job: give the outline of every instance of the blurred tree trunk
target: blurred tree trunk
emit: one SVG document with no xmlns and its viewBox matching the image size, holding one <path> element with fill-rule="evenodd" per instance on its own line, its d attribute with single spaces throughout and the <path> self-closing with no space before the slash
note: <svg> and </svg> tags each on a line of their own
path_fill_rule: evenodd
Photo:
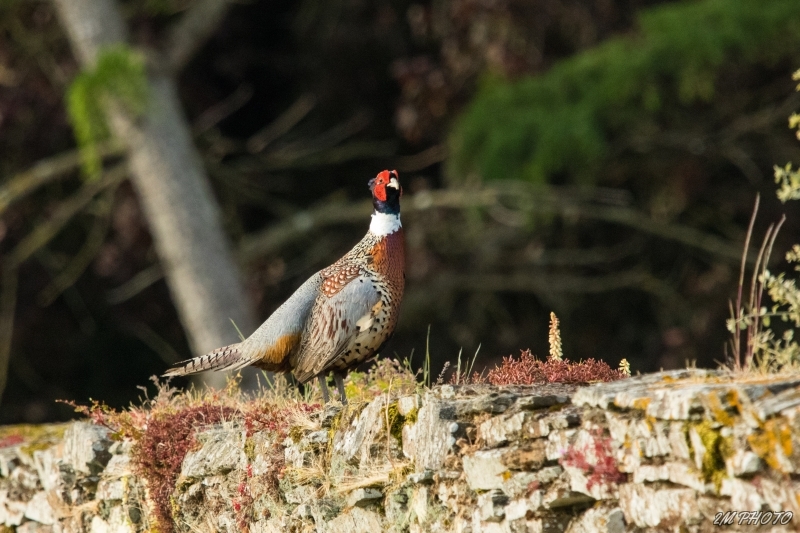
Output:
<svg viewBox="0 0 800 533">
<path fill-rule="evenodd" d="M 144 117 L 135 120 L 113 105 L 108 111 L 110 125 L 115 136 L 127 146 L 132 179 L 148 222 L 163 269 L 182 323 L 195 354 L 205 353 L 217 347 L 239 341 L 231 322 L 231 318 L 246 336 L 253 330 L 255 322 L 228 242 L 221 225 L 221 216 L 177 96 L 174 57 L 149 56 L 149 92 L 148 109 Z M 127 32 L 117 0 L 54 0 L 60 19 L 68 34 L 74 52 L 84 68 L 92 68 L 102 47 L 127 42 Z M 216 386 L 224 382 L 224 374 L 207 374 L 203 383 Z M 217 15 L 221 12 L 226 0 L 200 0 L 197 4 L 217 7 Z M 213 25 L 220 19 L 215 15 Z"/>
</svg>

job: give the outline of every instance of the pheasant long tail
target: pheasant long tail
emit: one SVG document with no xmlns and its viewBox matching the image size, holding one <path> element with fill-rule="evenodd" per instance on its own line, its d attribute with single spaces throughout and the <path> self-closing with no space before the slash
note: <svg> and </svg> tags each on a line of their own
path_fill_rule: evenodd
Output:
<svg viewBox="0 0 800 533">
<path fill-rule="evenodd" d="M 180 362 L 163 374 L 165 376 L 179 376 L 191 374 L 208 370 L 222 370 L 242 367 L 249 363 L 249 361 L 242 361 L 239 343 L 219 348 L 207 354 Z"/>
</svg>

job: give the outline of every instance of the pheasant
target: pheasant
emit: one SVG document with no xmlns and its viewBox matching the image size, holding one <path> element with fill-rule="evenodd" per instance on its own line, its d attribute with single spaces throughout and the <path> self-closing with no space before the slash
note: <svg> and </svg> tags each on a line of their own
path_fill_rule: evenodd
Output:
<svg viewBox="0 0 800 533">
<path fill-rule="evenodd" d="M 402 192 L 397 172 L 385 170 L 369 181 L 374 210 L 368 232 L 356 246 L 332 265 L 318 272 L 299 287 L 255 332 L 242 342 L 219 348 L 207 354 L 180 362 L 163 376 L 187 375 L 208 370 L 235 370 L 251 365 L 268 371 L 293 373 L 299 382 L 305 383 L 315 377 L 319 379 L 325 403 L 330 399 L 324 376 L 332 370 L 342 403 L 346 403 L 343 379 L 348 370 L 367 360 L 380 351 L 392 334 L 396 324 L 404 288 L 404 236 L 400 218 L 400 200 Z"/>
</svg>

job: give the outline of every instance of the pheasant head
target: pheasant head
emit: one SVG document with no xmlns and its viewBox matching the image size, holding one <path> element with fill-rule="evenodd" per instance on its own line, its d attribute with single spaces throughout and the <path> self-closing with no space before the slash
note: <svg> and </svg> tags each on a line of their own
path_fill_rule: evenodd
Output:
<svg viewBox="0 0 800 533">
<path fill-rule="evenodd" d="M 383 236 L 392 234 L 401 228 L 400 217 L 400 199 L 402 195 L 402 188 L 399 183 L 399 177 L 396 170 L 384 170 L 369 182 L 369 186 L 372 193 L 373 205 L 374 209 L 370 226 L 370 230 L 374 235 Z"/>
</svg>

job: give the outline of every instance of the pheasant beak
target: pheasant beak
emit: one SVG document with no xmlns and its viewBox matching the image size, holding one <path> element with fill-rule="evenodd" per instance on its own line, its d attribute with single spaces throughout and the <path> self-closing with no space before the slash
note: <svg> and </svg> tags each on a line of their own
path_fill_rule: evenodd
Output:
<svg viewBox="0 0 800 533">
<path fill-rule="evenodd" d="M 399 183 L 396 177 L 393 176 L 390 180 L 388 184 L 385 186 L 390 187 L 397 189 L 401 188 L 400 187 Z"/>
</svg>

